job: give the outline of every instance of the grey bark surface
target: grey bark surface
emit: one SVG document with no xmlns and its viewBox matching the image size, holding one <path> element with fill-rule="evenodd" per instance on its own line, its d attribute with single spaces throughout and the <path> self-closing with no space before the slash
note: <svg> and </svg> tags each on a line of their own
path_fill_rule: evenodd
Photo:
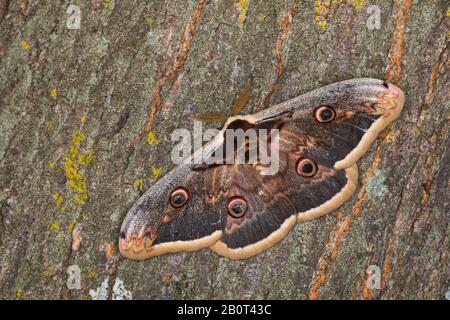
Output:
<svg viewBox="0 0 450 320">
<path fill-rule="evenodd" d="M 178 299 L 236 298 L 241 299 L 444 299 L 450 287 L 450 130 L 448 56 L 449 13 L 446 1 L 341 1 L 192 1 L 52 1 L 2 0 L 0 7 L 0 299 L 89 299 L 93 298 Z M 130 261 L 119 256 L 117 246 L 120 225 L 129 207 L 162 175 L 170 170 L 171 132 L 180 127 L 192 129 L 192 115 L 210 112 L 229 112 L 232 103 L 250 76 L 254 77 L 250 100 L 243 113 L 252 113 L 329 83 L 356 77 L 384 78 L 400 86 L 406 94 L 406 105 L 398 120 L 380 135 L 375 144 L 359 162 L 359 187 L 352 199 L 341 208 L 321 218 L 296 225 L 289 235 L 270 250 L 248 260 L 234 261 L 219 257 L 209 249 L 163 256 L 143 261 Z M 71 3 L 80 5 L 82 18 L 79 30 L 67 29 L 67 8 Z M 370 30 L 367 25 L 369 5 L 378 5 L 381 13 L 381 29 Z M 74 264 L 81 270 L 81 288 L 69 290 L 67 269 Z M 366 268 L 378 265 L 381 277 L 381 289 L 371 289 Z"/>
</svg>

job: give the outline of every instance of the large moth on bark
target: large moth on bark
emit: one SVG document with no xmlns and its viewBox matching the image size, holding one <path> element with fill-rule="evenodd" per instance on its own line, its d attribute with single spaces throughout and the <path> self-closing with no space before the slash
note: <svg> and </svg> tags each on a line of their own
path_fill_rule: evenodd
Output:
<svg viewBox="0 0 450 320">
<path fill-rule="evenodd" d="M 379 133 L 400 114 L 404 103 L 404 93 L 394 85 L 378 79 L 353 79 L 325 86 L 254 114 L 230 117 L 218 135 L 184 162 L 168 173 L 145 192 L 129 211 L 121 227 L 119 246 L 121 254 L 132 259 L 143 259 L 167 253 L 196 250 L 208 247 L 220 255 L 233 259 L 243 259 L 257 254 L 271 247 L 283 238 L 297 222 L 313 219 L 323 215 L 341 206 L 355 191 L 358 178 L 357 160 L 366 152 Z M 279 167 L 275 174 L 262 174 L 263 167 L 255 163 L 218 164 L 198 166 L 191 161 L 206 149 L 211 154 L 223 146 L 226 128 L 241 129 L 278 129 Z"/>
</svg>

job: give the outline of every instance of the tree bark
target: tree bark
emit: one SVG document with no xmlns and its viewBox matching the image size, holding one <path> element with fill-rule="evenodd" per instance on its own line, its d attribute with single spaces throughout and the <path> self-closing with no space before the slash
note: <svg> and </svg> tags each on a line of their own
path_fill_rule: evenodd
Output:
<svg viewBox="0 0 450 320">
<path fill-rule="evenodd" d="M 176 298 L 305 299 L 444 299 L 450 287 L 449 241 L 450 237 L 450 150 L 448 52 L 449 13 L 446 1 L 379 0 L 299 1 L 208 1 L 204 0 L 144 1 L 73 1 L 81 10 L 80 29 L 67 28 L 69 1 L 4 1 L 0 4 L 0 124 L 0 207 L 0 299 L 87 299 L 96 298 L 171 299 Z M 261 255 L 242 261 L 227 260 L 204 248 L 198 252 L 173 254 L 136 262 L 120 257 L 117 248 L 120 225 L 126 213 L 139 196 L 170 169 L 171 132 L 178 127 L 193 128 L 192 115 L 210 112 L 229 112 L 233 102 L 250 76 L 254 76 L 250 100 L 243 113 L 251 113 L 330 83 L 356 77 L 384 78 L 403 88 L 407 100 L 400 118 L 383 132 L 359 164 L 359 187 L 352 199 L 341 208 L 321 218 L 297 225 L 283 241 Z M 374 17 L 373 4 L 381 10 L 381 29 L 370 29 L 366 21 Z M 73 288 L 69 265 L 80 268 L 80 288 Z M 380 274 L 380 289 L 366 270 Z"/>
</svg>

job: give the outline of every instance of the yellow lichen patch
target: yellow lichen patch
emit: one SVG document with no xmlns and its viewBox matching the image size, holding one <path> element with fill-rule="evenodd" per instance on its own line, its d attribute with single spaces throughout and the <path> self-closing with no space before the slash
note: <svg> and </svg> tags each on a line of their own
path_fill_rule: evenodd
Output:
<svg viewBox="0 0 450 320">
<path fill-rule="evenodd" d="M 48 226 L 48 229 L 51 231 L 56 231 L 60 230 L 60 224 L 56 222 L 52 221 L 54 222 L 50 222 Z"/>
<path fill-rule="evenodd" d="M 42 276 L 47 277 L 51 276 L 54 272 L 54 268 L 51 266 L 47 267 L 42 273 Z"/>
<path fill-rule="evenodd" d="M 108 14 L 110 14 L 113 10 L 115 6 L 115 2 L 112 0 L 106 0 L 102 1 L 103 11 L 103 13 Z"/>
<path fill-rule="evenodd" d="M 240 28 L 243 28 L 244 22 L 248 13 L 249 9 L 250 0 L 239 0 L 237 4 L 237 8 L 239 12 L 239 18 L 238 16 Z"/>
<path fill-rule="evenodd" d="M 73 201 L 77 204 L 84 204 L 88 198 L 88 194 L 86 178 L 86 171 L 88 166 L 90 165 L 94 158 L 94 153 L 93 149 L 89 149 L 86 153 L 81 150 L 81 144 L 86 140 L 86 136 L 83 132 L 76 130 L 73 134 L 69 145 L 69 149 L 66 151 L 65 156 L 64 170 L 69 188 L 77 193 L 73 197 Z"/>
<path fill-rule="evenodd" d="M 77 160 L 79 164 L 86 167 L 90 165 L 94 157 L 94 153 L 92 149 L 91 149 L 86 153 L 79 153 L 78 156 Z"/>
<path fill-rule="evenodd" d="M 393 121 L 385 130 L 385 135 L 383 138 L 384 142 L 389 143 L 390 143 L 394 140 L 396 133 L 394 129 L 395 127 L 396 121 Z"/>
<path fill-rule="evenodd" d="M 76 223 L 78 222 L 74 219 L 72 219 L 67 226 L 66 229 L 68 233 L 72 234 L 74 228 Z"/>
<path fill-rule="evenodd" d="M 147 143 L 150 145 L 158 144 L 160 141 L 157 137 L 155 133 L 153 131 L 149 131 L 151 132 L 148 132 L 147 137 Z"/>
<path fill-rule="evenodd" d="M 55 169 L 56 163 L 53 161 L 49 161 L 48 164 L 49 167 L 53 169 L 54 167 Z"/>
<path fill-rule="evenodd" d="M 88 193 L 84 194 L 78 194 L 74 196 L 73 195 L 73 199 L 75 203 L 76 204 L 81 205 L 85 203 L 87 200 L 87 194 Z M 86 191 L 87 192 L 87 189 Z"/>
<path fill-rule="evenodd" d="M 364 7 L 366 3 L 366 0 L 341 0 L 341 2 L 345 2 L 351 5 L 353 5 L 358 12 L 362 10 Z"/>
<path fill-rule="evenodd" d="M 450 9 L 447 9 L 446 14 L 447 17 L 450 16 Z"/>
<path fill-rule="evenodd" d="M 58 192 L 56 192 L 53 194 L 53 198 L 58 209 L 63 209 L 62 205 L 64 201 L 64 196 Z"/>
<path fill-rule="evenodd" d="M 162 169 L 160 167 L 152 166 L 151 170 L 152 172 L 153 177 L 155 177 L 155 178 L 160 176 L 161 174 Z"/>
<path fill-rule="evenodd" d="M 30 46 L 29 42 L 24 40 L 24 42 L 23 40 L 20 44 L 20 47 L 23 49 L 29 49 L 30 47 Z"/>
<path fill-rule="evenodd" d="M 57 89 L 58 88 L 52 88 L 50 91 L 50 96 L 53 97 L 57 97 L 57 92 L 58 94 Z"/>
<path fill-rule="evenodd" d="M 93 269 L 90 269 L 86 270 L 86 271 L 88 278 L 93 279 L 96 275 L 96 271 Z"/>
<path fill-rule="evenodd" d="M 85 124 L 87 121 L 87 117 L 85 116 L 83 116 L 81 120 L 82 124 Z"/>
<path fill-rule="evenodd" d="M 48 131 L 51 131 L 53 128 L 53 124 L 51 120 L 47 121 L 46 120 L 45 126 Z"/>
<path fill-rule="evenodd" d="M 324 15 L 325 11 L 326 11 L 327 7 L 324 6 L 320 0 L 316 0 L 315 3 L 315 11 L 316 15 L 315 16 L 315 20 L 319 27 L 320 27 L 323 29 L 325 29 L 327 25 L 327 23 L 324 19 L 323 21 L 321 16 Z"/>
<path fill-rule="evenodd" d="M 88 214 L 86 212 L 82 212 L 84 213 L 81 213 L 80 218 L 81 216 L 81 220 L 86 221 L 88 220 Z"/>
<path fill-rule="evenodd" d="M 327 26 L 327 22 L 323 20 L 323 22 L 319 16 L 315 16 L 317 17 L 315 19 L 317 23 L 320 28 L 325 29 Z"/>
<path fill-rule="evenodd" d="M 15 295 L 16 299 L 20 299 L 22 296 L 24 292 L 22 288 L 18 288 Z"/>
<path fill-rule="evenodd" d="M 353 6 L 358 13 L 363 9 L 366 3 L 366 0 L 315 0 L 315 20 L 319 27 L 323 29 L 327 28 L 327 23 L 326 18 L 330 13 L 332 8 L 337 5 L 343 4 L 347 4 Z"/>
<path fill-rule="evenodd" d="M 389 143 L 391 143 L 392 142 L 395 135 L 394 132 L 389 132 L 384 138 L 384 142 Z"/>
<path fill-rule="evenodd" d="M 134 189 L 136 190 L 143 191 L 143 178 L 139 178 L 141 179 L 136 179 L 133 184 Z"/>
</svg>

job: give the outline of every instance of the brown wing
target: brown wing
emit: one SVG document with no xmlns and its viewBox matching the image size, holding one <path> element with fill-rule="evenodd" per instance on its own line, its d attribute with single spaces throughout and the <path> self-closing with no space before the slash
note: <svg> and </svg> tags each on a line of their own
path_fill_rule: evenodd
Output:
<svg viewBox="0 0 450 320">
<path fill-rule="evenodd" d="M 324 88 L 325 92 L 312 95 L 305 99 L 291 101 L 272 110 L 273 114 L 279 113 L 278 117 L 282 123 L 280 127 L 280 170 L 275 176 L 261 176 L 256 169 L 245 166 L 238 167 L 234 176 L 235 187 L 229 197 L 238 195 L 248 200 L 248 214 L 238 219 L 228 216 L 224 236 L 211 248 L 220 254 L 235 259 L 245 258 L 256 254 L 272 246 L 286 235 L 296 222 L 312 219 L 329 212 L 338 207 L 352 195 L 356 187 L 358 172 L 355 162 L 368 148 L 379 132 L 398 115 L 405 99 L 401 90 L 380 80 L 365 79 L 335 84 L 332 89 Z M 297 169 L 297 165 L 303 158 L 311 161 L 317 168 L 317 172 L 312 176 L 301 176 Z M 265 121 L 258 121 L 256 116 L 253 122 L 263 126 Z M 325 118 L 319 114 L 324 111 Z M 270 117 L 272 123 L 276 118 Z"/>
<path fill-rule="evenodd" d="M 172 252 L 197 250 L 208 246 L 219 254 L 235 259 L 242 259 L 256 254 L 272 246 L 286 235 L 296 222 L 311 219 L 331 211 L 342 204 L 354 191 L 357 179 L 356 161 L 368 148 L 379 132 L 397 117 L 403 105 L 404 97 L 400 89 L 377 79 L 356 79 L 329 85 L 253 115 L 232 117 L 214 140 L 204 147 L 211 152 L 224 145 L 222 137 L 226 129 L 275 128 L 280 129 L 279 171 L 273 175 L 263 175 L 259 165 L 242 164 L 238 165 L 207 165 L 197 168 L 186 162 L 167 174 L 145 193 L 131 209 L 122 224 L 119 250 L 125 256 L 136 260 Z"/>
<path fill-rule="evenodd" d="M 286 152 L 285 146 L 280 146 L 280 167 L 277 175 L 261 175 L 256 166 L 246 165 L 235 165 L 233 169 L 232 184 L 227 195 L 228 199 L 235 197 L 239 197 L 245 200 L 248 205 L 246 215 L 238 217 L 228 214 L 223 237 L 211 248 L 219 254 L 234 259 L 242 259 L 259 253 L 269 248 L 286 236 L 289 231 L 298 220 L 308 220 L 335 209 L 351 196 L 356 187 L 357 177 L 357 170 L 355 165 L 347 169 L 339 170 L 327 167 L 319 163 L 313 176 L 301 176 L 297 170 L 297 164 L 305 158 L 304 154 L 290 152 Z"/>
<path fill-rule="evenodd" d="M 119 245 L 120 252 L 126 257 L 132 259 L 143 259 L 167 253 L 197 250 L 204 247 L 210 247 L 221 238 L 226 221 L 226 209 L 220 210 L 226 206 L 224 198 L 217 199 L 214 203 L 206 200 L 205 176 L 205 171 L 192 171 L 189 166 L 181 165 L 162 178 L 140 198 L 130 210 L 122 224 Z M 188 194 L 187 201 L 181 207 L 174 207 L 171 203 L 171 195 L 177 190 L 187 190 Z"/>
</svg>

